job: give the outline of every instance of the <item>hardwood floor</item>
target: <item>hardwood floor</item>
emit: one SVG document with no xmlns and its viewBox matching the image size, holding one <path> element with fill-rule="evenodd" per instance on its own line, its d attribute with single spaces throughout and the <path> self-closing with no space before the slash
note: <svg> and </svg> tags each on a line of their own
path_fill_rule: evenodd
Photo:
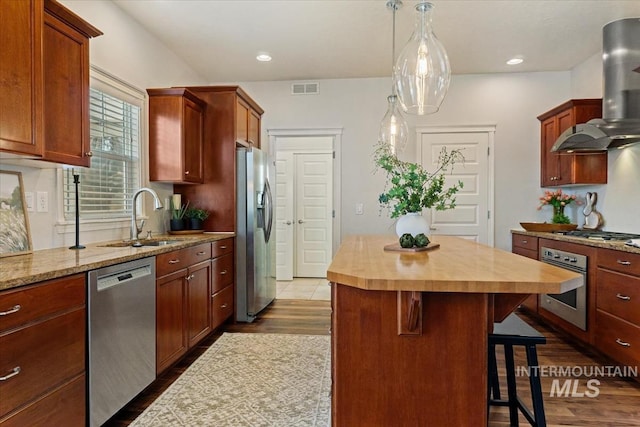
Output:
<svg viewBox="0 0 640 427">
<path fill-rule="evenodd" d="M 331 309 L 329 301 L 299 300 L 277 300 L 253 323 L 227 324 L 206 339 L 189 353 L 185 359 L 169 369 L 135 399 L 108 422 L 105 426 L 127 426 L 174 381 L 183 373 L 185 369 L 219 338 L 223 332 L 266 333 L 329 334 Z M 548 427 L 565 426 L 583 427 L 587 426 L 610 427 L 640 426 L 640 383 L 628 379 L 608 377 L 597 377 L 599 393 L 598 397 L 550 397 L 550 391 L 554 379 L 560 379 L 560 385 L 564 384 L 564 377 L 542 377 L 544 403 Z M 538 347 L 539 365 L 549 367 L 565 367 L 610 366 L 614 363 L 565 341 L 560 334 L 537 322 L 529 316 L 520 314 L 547 337 L 547 344 Z M 509 426 L 508 408 L 492 407 L 490 412 L 489 427 L 502 427 Z M 521 376 L 517 379 L 518 393 L 527 405 L 530 400 L 527 377 Z M 587 392 L 586 381 L 591 378 L 578 378 L 578 392 Z M 516 366 L 524 366 L 524 353 L 516 351 Z M 523 426 L 529 426 L 522 415 L 519 422 Z M 503 392 L 506 396 L 504 376 L 502 375 Z M 503 374 L 500 353 L 497 358 Z"/>
</svg>

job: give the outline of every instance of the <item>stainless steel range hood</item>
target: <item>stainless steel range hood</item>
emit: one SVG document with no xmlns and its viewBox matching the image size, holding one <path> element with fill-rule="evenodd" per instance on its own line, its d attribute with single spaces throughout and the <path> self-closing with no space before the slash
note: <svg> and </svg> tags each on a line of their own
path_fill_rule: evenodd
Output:
<svg viewBox="0 0 640 427">
<path fill-rule="evenodd" d="M 604 81 L 603 118 L 590 120 L 586 123 L 576 125 L 563 132 L 553 146 L 550 151 L 578 152 L 583 151 L 601 151 L 614 148 L 622 148 L 628 145 L 640 142 L 640 18 L 629 18 L 611 22 L 603 27 L 603 75 Z"/>
</svg>

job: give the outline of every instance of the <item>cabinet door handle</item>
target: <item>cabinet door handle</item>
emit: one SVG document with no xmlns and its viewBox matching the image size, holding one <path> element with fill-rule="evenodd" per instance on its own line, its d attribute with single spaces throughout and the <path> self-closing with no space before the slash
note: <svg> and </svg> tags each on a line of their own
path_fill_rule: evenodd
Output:
<svg viewBox="0 0 640 427">
<path fill-rule="evenodd" d="M 622 341 L 621 339 L 617 338 L 616 341 L 616 343 L 624 347 L 631 347 L 631 344 L 627 342 Z"/>
<path fill-rule="evenodd" d="M 628 301 L 632 298 L 630 296 L 619 294 L 621 293 L 617 293 L 616 296 L 618 299 L 626 301 Z"/>
<path fill-rule="evenodd" d="M 227 270 L 223 270 L 219 273 L 222 275 L 226 275 L 227 274 Z"/>
<path fill-rule="evenodd" d="M 200 256 L 205 255 L 206 252 L 205 251 L 201 251 L 197 253 L 197 256 Z"/>
<path fill-rule="evenodd" d="M 190 171 L 185 171 L 185 175 L 189 175 Z"/>
<path fill-rule="evenodd" d="M 621 265 L 627 266 L 631 265 L 631 262 L 630 261 L 622 260 L 617 260 L 617 263 Z"/>
<path fill-rule="evenodd" d="M 220 306 L 222 308 L 227 308 L 228 305 L 225 303 Z"/>
<path fill-rule="evenodd" d="M 17 366 L 13 368 L 13 369 L 10 373 L 4 376 L 0 376 L 0 381 L 5 381 L 17 375 L 21 372 L 21 370 L 20 366 Z"/>
<path fill-rule="evenodd" d="M 18 304 L 5 311 L 1 311 L 0 314 L 0 316 L 4 316 L 18 312 L 21 308 L 21 305 Z"/>
<path fill-rule="evenodd" d="M 169 260 L 168 263 L 171 264 L 177 264 L 181 261 L 179 259 L 175 259 L 173 260 Z"/>
<path fill-rule="evenodd" d="M 86 158 L 87 157 L 91 157 L 93 156 L 93 152 L 91 151 L 89 151 L 85 153 Z"/>
<path fill-rule="evenodd" d="M 184 278 L 188 281 L 192 280 L 195 276 L 194 274 L 191 274 L 187 276 Z"/>
</svg>

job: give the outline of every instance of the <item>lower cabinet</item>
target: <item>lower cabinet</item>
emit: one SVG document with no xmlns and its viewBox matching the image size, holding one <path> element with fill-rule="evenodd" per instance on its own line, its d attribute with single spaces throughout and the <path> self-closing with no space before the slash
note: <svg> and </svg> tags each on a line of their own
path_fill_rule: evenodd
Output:
<svg viewBox="0 0 640 427">
<path fill-rule="evenodd" d="M 538 250 L 538 238 L 522 234 L 512 233 L 512 252 L 532 259 L 538 260 L 539 251 Z M 538 302 L 539 294 L 532 294 L 520 305 L 530 312 L 537 313 L 538 311 Z"/>
<path fill-rule="evenodd" d="M 235 263 L 234 246 L 234 239 L 230 238 L 214 242 L 212 245 L 212 253 L 213 253 L 212 266 L 211 308 L 212 310 L 211 323 L 211 328 L 215 329 L 233 315 L 234 307 L 234 267 Z"/>
<path fill-rule="evenodd" d="M 177 361 L 192 347 L 211 332 L 211 307 L 209 301 L 211 286 L 211 244 L 207 243 L 159 255 L 156 258 L 156 370 L 158 374 Z"/>
<path fill-rule="evenodd" d="M 598 263 L 596 283 L 597 288 L 596 299 L 595 346 L 599 350 L 618 362 L 628 366 L 635 366 L 640 365 L 640 255 L 605 249 L 598 249 Z"/>
<path fill-rule="evenodd" d="M 0 292 L 0 426 L 65 425 L 84 425 L 86 416 L 85 364 L 86 340 L 86 289 L 84 273 Z"/>
</svg>

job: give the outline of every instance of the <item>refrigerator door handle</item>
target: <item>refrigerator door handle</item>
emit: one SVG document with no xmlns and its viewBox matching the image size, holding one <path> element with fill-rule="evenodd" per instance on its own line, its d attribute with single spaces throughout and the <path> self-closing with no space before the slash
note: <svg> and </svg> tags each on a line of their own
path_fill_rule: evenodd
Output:
<svg viewBox="0 0 640 427">
<path fill-rule="evenodd" d="M 265 217 L 265 225 L 264 230 L 265 238 L 265 242 L 269 242 L 272 229 L 273 219 L 273 202 L 272 195 L 268 179 L 265 179 L 264 198 L 263 197 L 265 207 L 267 207 L 268 221 Z"/>
</svg>

